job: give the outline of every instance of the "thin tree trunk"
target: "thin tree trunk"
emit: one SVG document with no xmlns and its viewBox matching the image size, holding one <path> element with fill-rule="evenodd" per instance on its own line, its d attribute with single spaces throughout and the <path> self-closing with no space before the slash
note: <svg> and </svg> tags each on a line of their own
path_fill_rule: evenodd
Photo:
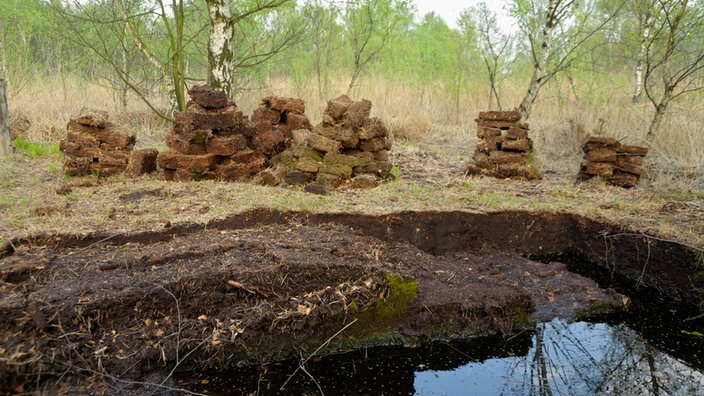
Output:
<svg viewBox="0 0 704 396">
<path fill-rule="evenodd" d="M 672 88 L 667 87 L 665 91 L 663 92 L 663 96 L 658 104 L 655 109 L 655 112 L 651 121 L 645 140 L 645 145 L 649 147 L 651 144 L 656 134 L 659 130 L 662 123 L 663 118 L 669 104 L 672 98 Z"/>
<path fill-rule="evenodd" d="M 643 29 L 643 32 L 640 38 L 641 42 L 641 45 L 638 57 L 636 61 L 634 92 L 632 99 L 633 103 L 638 103 L 642 95 L 643 81 L 643 68 L 645 59 L 647 55 L 648 43 L 650 42 L 652 34 L 653 26 L 655 19 L 650 10 L 648 10 L 645 17 Z"/>
<path fill-rule="evenodd" d="M 231 85 L 234 75 L 233 54 L 232 49 L 233 27 L 231 14 L 227 0 L 207 0 L 211 25 L 211 29 L 209 38 L 208 53 L 209 68 L 208 81 L 211 88 L 224 91 L 229 97 L 233 94 Z"/>
<path fill-rule="evenodd" d="M 526 94 L 519 107 L 519 111 L 524 119 L 528 119 L 530 115 L 532 107 L 536 100 L 539 91 L 542 87 L 546 74 L 546 67 L 551 47 L 554 30 L 558 22 L 557 18 L 557 10 L 561 0 L 550 0 L 547 12 L 545 25 L 542 31 L 542 39 L 539 56 L 534 59 L 534 69 L 530 84 Z"/>
<path fill-rule="evenodd" d="M 0 159 L 1 159 L 11 154 L 12 150 L 11 145 L 10 126 L 9 111 L 7 103 L 6 90 L 7 85 L 6 80 L 0 78 Z"/>
<path fill-rule="evenodd" d="M 646 146 L 650 146 L 656 134 L 659 130 L 664 115 L 670 102 L 673 98 L 673 93 L 677 83 L 673 81 L 671 73 L 671 59 L 675 50 L 676 43 L 675 38 L 679 25 L 683 18 L 688 4 L 688 0 L 683 0 L 679 10 L 671 26 L 664 58 L 663 75 L 664 91 L 656 107 L 654 116 L 646 136 Z"/>
</svg>

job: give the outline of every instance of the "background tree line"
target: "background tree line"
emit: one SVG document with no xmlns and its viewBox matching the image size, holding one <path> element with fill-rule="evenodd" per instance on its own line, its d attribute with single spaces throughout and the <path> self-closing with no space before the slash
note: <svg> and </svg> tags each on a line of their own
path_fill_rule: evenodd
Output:
<svg viewBox="0 0 704 396">
<path fill-rule="evenodd" d="M 322 99 L 336 94 L 332 82 L 346 80 L 347 92 L 354 95 L 361 81 L 370 76 L 381 76 L 391 83 L 417 87 L 419 106 L 426 103 L 425 91 L 430 88 L 442 90 L 459 109 L 461 92 L 480 89 L 488 108 L 518 109 L 528 118 L 545 85 L 554 84 L 566 88 L 562 95 L 580 101 L 577 84 L 632 97 L 633 102 L 650 102 L 653 110 L 647 139 L 653 138 L 671 102 L 684 94 L 700 91 L 704 83 L 704 0 L 512 0 L 508 5 L 517 25 L 509 32 L 497 25 L 496 16 L 483 4 L 465 9 L 457 21 L 458 28 L 450 28 L 437 14 L 417 15 L 413 1 L 401 0 L 302 1 L 284 0 L 3 0 L 0 4 L 0 72 L 12 90 L 20 90 L 32 80 L 79 76 L 87 81 L 110 87 L 116 99 L 126 107 L 129 93 L 135 94 L 167 119 L 171 113 L 155 106 L 155 99 L 166 96 L 172 99 L 171 111 L 185 109 L 185 87 L 206 82 L 235 95 L 278 78 L 290 79 L 298 90 L 314 90 Z M 525 92 L 518 104 L 502 100 L 508 90 Z"/>
</svg>

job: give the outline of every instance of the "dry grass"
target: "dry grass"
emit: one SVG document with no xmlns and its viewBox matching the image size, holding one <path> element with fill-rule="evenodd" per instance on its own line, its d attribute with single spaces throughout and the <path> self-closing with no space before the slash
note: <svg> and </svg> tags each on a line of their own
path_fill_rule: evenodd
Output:
<svg viewBox="0 0 704 396">
<path fill-rule="evenodd" d="M 649 106 L 631 104 L 627 94 L 589 98 L 586 94 L 579 103 L 573 100 L 560 102 L 547 93 L 535 108 L 530 120 L 538 163 L 545 176 L 541 182 L 464 178 L 463 165 L 472 155 L 476 141 L 474 118 L 486 100 L 486 92 L 466 93 L 459 106 L 443 93 L 409 88 L 378 79 L 364 79 L 354 98 L 368 98 L 374 103 L 372 114 L 386 121 L 396 138 L 393 157 L 400 170 L 401 178 L 369 191 L 342 190 L 331 196 L 315 196 L 298 190 L 212 182 L 188 183 L 167 183 L 157 175 L 134 179 L 122 176 L 101 180 L 90 177 L 66 178 L 60 173 L 60 157 L 31 160 L 17 156 L 0 168 L 0 209 L 5 214 L 0 221 L 0 240 L 39 234 L 88 234 L 94 232 L 131 232 L 156 229 L 183 222 L 202 222 L 258 207 L 323 212 L 359 212 L 377 214 L 408 210 L 439 210 L 490 211 L 512 209 L 571 212 L 602 220 L 618 221 L 628 228 L 686 242 L 704 244 L 704 108 L 697 97 L 674 108 L 648 157 L 647 173 L 637 189 L 627 190 L 611 187 L 599 182 L 573 184 L 581 157 L 580 144 L 585 135 L 595 133 L 617 137 L 630 144 L 640 144 L 649 120 Z M 163 138 L 171 126 L 147 111 L 145 106 L 134 100 L 126 110 L 120 109 L 106 90 L 93 86 L 60 82 L 29 87 L 9 98 L 13 119 L 26 117 L 32 124 L 16 136 L 33 141 L 56 142 L 63 136 L 68 119 L 85 105 L 110 110 L 112 119 L 137 135 L 139 146 L 163 147 Z M 287 81 L 275 81 L 270 87 L 237 98 L 238 106 L 249 115 L 264 95 L 298 96 L 306 100 L 308 116 L 314 124 L 320 121 L 326 103 L 312 87 L 302 95 Z M 123 198 L 138 190 L 150 192 L 136 201 Z M 515 89 L 515 96 L 502 98 L 504 103 L 518 103 L 521 91 Z M 54 192 L 68 186 L 72 192 L 61 195 Z M 345 90 L 343 79 L 333 89 Z"/>
</svg>

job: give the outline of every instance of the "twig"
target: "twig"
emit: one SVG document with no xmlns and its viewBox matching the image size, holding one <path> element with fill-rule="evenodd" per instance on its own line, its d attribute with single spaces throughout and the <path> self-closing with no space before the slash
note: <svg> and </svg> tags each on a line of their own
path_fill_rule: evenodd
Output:
<svg viewBox="0 0 704 396">
<path fill-rule="evenodd" d="M 198 344 L 181 358 L 179 357 L 180 345 L 180 334 L 182 330 L 182 320 L 180 310 L 180 304 L 178 298 L 170 291 L 162 286 L 158 286 L 163 290 L 171 296 L 175 300 L 176 304 L 177 313 L 178 321 L 178 330 L 176 335 L 177 339 L 176 352 L 176 362 L 174 366 L 169 373 L 158 386 L 163 387 L 167 380 L 172 377 L 175 372 L 182 362 L 186 360 L 191 354 L 197 350 L 208 341 L 212 338 L 213 334 L 209 335 L 205 338 Z"/>
<path fill-rule="evenodd" d="M 306 363 L 299 363 L 299 367 L 314 383 L 317 387 L 321 395 L 324 396 L 324 393 L 321 387 L 314 377 L 309 373 L 304 365 Z"/>
<path fill-rule="evenodd" d="M 675 240 L 666 239 L 648 235 L 641 233 L 620 233 L 616 234 L 603 235 L 606 238 L 612 238 L 621 236 L 625 236 L 644 237 L 652 240 L 656 240 L 662 242 L 672 243 L 692 249 L 701 253 L 704 253 L 704 249 L 691 244 L 686 243 Z"/>
<path fill-rule="evenodd" d="M 636 283 L 636 287 L 640 287 L 644 282 L 643 281 L 648 264 L 649 263 L 651 246 L 651 240 L 647 238 L 647 247 L 648 253 L 640 275 Z"/>
<path fill-rule="evenodd" d="M 306 364 L 308 360 L 309 360 L 319 352 L 323 348 L 327 345 L 335 338 L 349 327 L 358 321 L 358 319 L 354 319 L 354 320 L 346 325 L 341 329 L 329 338 L 322 344 L 311 354 L 304 360 L 300 363 L 298 368 L 289 376 L 280 389 L 282 391 L 289 382 L 301 368 L 301 366 Z"/>
<path fill-rule="evenodd" d="M 127 233 L 127 231 L 123 232 L 120 232 L 104 238 L 98 241 L 84 247 L 74 252 L 69 252 L 68 255 L 70 255 L 81 252 L 94 246 L 109 240 L 118 236 L 119 236 L 123 235 Z"/>
<path fill-rule="evenodd" d="M 258 288 L 253 286 L 249 287 L 237 281 L 233 280 L 227 280 L 229 285 L 239 289 L 250 293 L 251 294 L 258 294 L 265 298 L 269 298 L 270 295 L 268 293 L 264 292 Z"/>
</svg>

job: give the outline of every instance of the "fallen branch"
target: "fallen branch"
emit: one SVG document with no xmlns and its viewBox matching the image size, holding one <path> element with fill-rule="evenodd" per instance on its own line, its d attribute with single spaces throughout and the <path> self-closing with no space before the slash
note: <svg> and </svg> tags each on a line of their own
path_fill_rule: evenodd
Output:
<svg viewBox="0 0 704 396">
<path fill-rule="evenodd" d="M 247 292 L 251 294 L 258 294 L 265 298 L 269 298 L 269 294 L 255 287 L 249 287 L 239 282 L 233 280 L 229 280 L 227 283 L 232 286 L 239 289 Z"/>
</svg>

